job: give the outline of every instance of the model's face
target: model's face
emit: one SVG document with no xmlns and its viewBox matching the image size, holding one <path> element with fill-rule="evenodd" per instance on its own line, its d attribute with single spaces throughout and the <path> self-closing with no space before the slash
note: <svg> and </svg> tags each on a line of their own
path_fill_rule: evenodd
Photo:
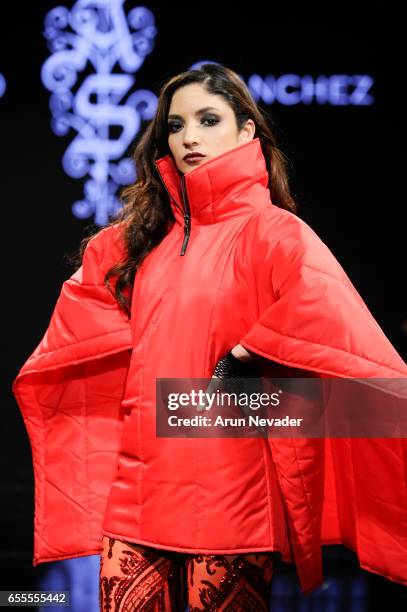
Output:
<svg viewBox="0 0 407 612">
<path fill-rule="evenodd" d="M 239 133 L 233 111 L 222 96 L 207 93 L 202 85 L 193 83 L 182 87 L 175 92 L 171 101 L 168 117 L 168 142 L 170 150 L 179 171 L 186 174 L 202 163 L 210 159 L 253 139 L 255 131 L 255 124 L 250 118 Z M 205 157 L 199 157 L 189 162 L 183 159 L 185 155 L 194 152 L 202 153 Z"/>
</svg>

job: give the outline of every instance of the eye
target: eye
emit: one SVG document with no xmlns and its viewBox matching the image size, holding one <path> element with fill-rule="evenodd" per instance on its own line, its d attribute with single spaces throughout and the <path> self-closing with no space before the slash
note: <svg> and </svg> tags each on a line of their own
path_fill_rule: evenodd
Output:
<svg viewBox="0 0 407 612">
<path fill-rule="evenodd" d="M 205 124 L 209 127 L 211 127 L 219 122 L 219 121 L 220 120 L 215 117 L 204 116 L 201 121 L 201 123 L 210 122 L 212 122 L 209 124 Z M 168 122 L 168 128 L 170 133 L 175 133 L 177 127 L 183 126 L 180 122 L 169 121 L 171 122 Z"/>
<path fill-rule="evenodd" d="M 204 121 L 208 121 L 215 122 L 210 125 L 216 125 L 214 124 L 218 123 L 218 119 L 214 117 L 206 117 L 202 120 Z"/>
<path fill-rule="evenodd" d="M 174 122 L 169 122 L 168 125 L 169 132 L 172 133 L 176 130 L 173 129 L 180 125 L 178 122 L 178 124 Z"/>
</svg>

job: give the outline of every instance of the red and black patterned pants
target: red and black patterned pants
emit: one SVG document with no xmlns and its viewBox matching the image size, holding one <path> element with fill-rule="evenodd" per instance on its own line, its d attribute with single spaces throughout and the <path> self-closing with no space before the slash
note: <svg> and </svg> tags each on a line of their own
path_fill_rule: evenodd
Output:
<svg viewBox="0 0 407 612">
<path fill-rule="evenodd" d="M 103 550 L 100 563 L 100 609 L 104 612 L 128 612 L 132 611 L 149 612 L 177 612 L 226 611 L 230 612 L 251 611 L 261 612 L 270 610 L 271 581 L 275 565 L 275 553 L 251 553 L 232 555 L 208 554 L 187 554 L 148 547 L 103 536 Z"/>
</svg>

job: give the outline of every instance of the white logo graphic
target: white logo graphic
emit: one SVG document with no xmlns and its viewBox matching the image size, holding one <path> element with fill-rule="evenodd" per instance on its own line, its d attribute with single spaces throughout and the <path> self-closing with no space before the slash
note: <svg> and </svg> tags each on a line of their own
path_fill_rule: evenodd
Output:
<svg viewBox="0 0 407 612">
<path fill-rule="evenodd" d="M 80 218 L 94 217 L 94 222 L 101 226 L 106 224 L 110 217 L 122 206 L 116 194 L 118 186 L 130 183 L 136 179 L 133 162 L 128 158 L 121 158 L 139 130 L 142 120 L 150 120 L 156 112 L 157 98 L 153 92 L 141 89 L 134 91 L 135 74 L 143 64 L 145 58 L 153 50 L 156 33 L 153 14 L 145 6 L 131 9 L 126 17 L 123 6 L 125 0 L 78 0 L 71 10 L 61 6 L 52 9 L 46 16 L 44 32 L 51 54 L 42 67 L 41 77 L 46 88 L 51 91 L 50 108 L 52 115 L 52 128 L 57 135 L 66 135 L 71 129 L 76 133 L 63 156 L 63 166 L 68 175 L 77 178 L 86 177 L 84 188 L 84 198 L 74 203 L 72 207 L 74 215 Z"/>
</svg>

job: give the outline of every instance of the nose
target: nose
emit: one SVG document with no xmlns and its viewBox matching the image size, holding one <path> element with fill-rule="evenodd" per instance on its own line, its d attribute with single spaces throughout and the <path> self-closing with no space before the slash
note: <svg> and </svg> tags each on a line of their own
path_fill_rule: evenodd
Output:
<svg viewBox="0 0 407 612">
<path fill-rule="evenodd" d="M 196 144 L 199 140 L 196 131 L 195 127 L 192 125 L 190 125 L 185 127 L 183 135 L 183 141 L 185 146 L 188 147 L 192 144 Z"/>
</svg>

